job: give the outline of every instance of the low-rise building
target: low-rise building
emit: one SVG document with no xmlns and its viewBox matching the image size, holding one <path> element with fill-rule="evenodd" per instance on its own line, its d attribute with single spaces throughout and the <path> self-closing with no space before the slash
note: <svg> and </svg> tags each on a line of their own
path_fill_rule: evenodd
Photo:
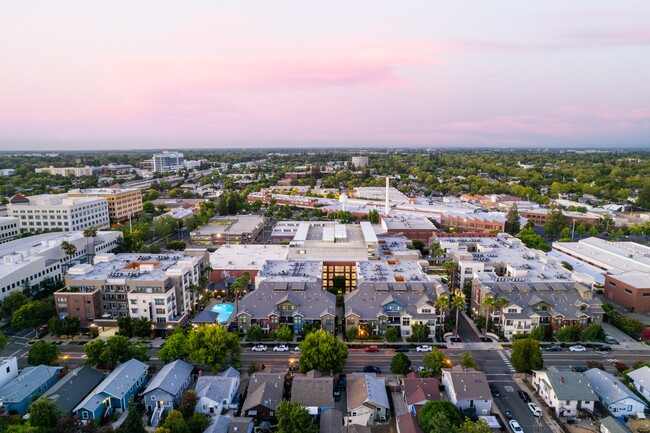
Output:
<svg viewBox="0 0 650 433">
<path fill-rule="evenodd" d="M 390 412 L 390 407 L 384 378 L 380 378 L 373 374 L 354 374 L 348 381 L 346 390 L 347 404 L 347 414 L 351 417 L 359 419 L 367 419 L 367 424 L 372 424 L 376 422 L 383 422 L 388 419 Z"/>
<path fill-rule="evenodd" d="M 288 246 L 272 245 L 224 245 L 220 247 L 214 252 L 210 253 L 210 266 L 212 270 L 210 274 L 210 282 L 221 283 L 225 282 L 229 278 L 238 278 L 245 272 L 249 272 L 249 278 L 254 282 L 258 273 L 263 267 L 266 261 L 271 260 L 283 260 L 287 258 L 288 252 Z"/>
<path fill-rule="evenodd" d="M 69 416 L 77 405 L 93 390 L 97 387 L 105 377 L 103 373 L 88 366 L 82 366 L 73 370 L 68 373 L 38 399 L 46 399 L 52 401 L 60 412 L 65 416 Z"/>
<path fill-rule="evenodd" d="M 477 416 L 489 415 L 493 400 L 485 373 L 471 369 L 464 369 L 462 366 L 458 365 L 448 369 L 442 369 L 442 383 L 445 387 L 445 393 L 449 401 L 463 411 L 474 410 Z"/>
<path fill-rule="evenodd" d="M 6 357 L 0 358 L 0 388 L 18 376 L 18 371 L 17 358 L 14 356 L 10 357 Z"/>
<path fill-rule="evenodd" d="M 616 417 L 609 416 L 602 419 L 600 424 L 599 433 L 632 433 L 632 431 L 622 424 Z"/>
<path fill-rule="evenodd" d="M 408 413 L 397 417 L 396 421 L 397 433 L 424 433 L 424 430 L 420 426 L 418 422 L 417 417 L 414 413 Z"/>
<path fill-rule="evenodd" d="M 428 245 L 430 238 L 434 235 L 436 228 L 434 224 L 428 219 L 424 217 L 383 217 L 381 220 L 381 226 L 385 233 L 392 235 L 396 235 L 400 234 L 405 237 L 412 240 L 419 240 Z"/>
<path fill-rule="evenodd" d="M 650 367 L 646 366 L 642 367 L 628 373 L 627 374 L 628 377 L 633 386 L 648 400 L 650 400 Z"/>
<path fill-rule="evenodd" d="M 200 376 L 197 380 L 195 390 L 197 395 L 196 412 L 213 417 L 221 414 L 224 409 L 228 410 L 233 402 L 235 398 L 240 382 L 240 372 L 230 366 L 228 369 L 216 376 Z"/>
<path fill-rule="evenodd" d="M 68 191 L 68 197 L 73 198 L 105 198 L 108 203 L 109 219 L 114 223 L 127 220 L 140 214 L 143 210 L 142 193 L 140 189 L 134 188 L 129 189 L 112 187 L 110 188 L 76 189 Z"/>
<path fill-rule="evenodd" d="M 244 415 L 252 417 L 256 419 L 258 423 L 264 421 L 271 422 L 275 421 L 275 412 L 283 397 L 284 390 L 285 374 L 275 373 L 263 373 L 257 372 L 250 376 L 247 392 L 247 396 L 244 402 L 241 410 Z"/>
<path fill-rule="evenodd" d="M 0 243 L 8 242 L 14 239 L 20 235 L 19 219 L 15 217 L 0 217 Z"/>
<path fill-rule="evenodd" d="M 588 380 L 582 373 L 568 372 L 558 372 L 556 368 L 551 367 L 548 371 L 533 371 L 533 385 L 540 396 L 549 407 L 554 410 L 555 416 L 560 417 L 575 417 L 579 410 L 585 410 L 591 413 L 594 411 L 594 402 L 599 399 L 590 386 Z"/>
<path fill-rule="evenodd" d="M 52 367 L 44 365 L 40 365 L 35 367 L 28 367 L 22 370 L 20 374 L 15 377 L 0 388 L 0 412 L 15 413 L 21 415 L 26 412 L 33 399 L 49 389 L 57 380 L 62 367 Z"/>
<path fill-rule="evenodd" d="M 57 175 L 65 177 L 74 176 L 78 177 L 85 176 L 92 176 L 100 174 L 103 172 L 103 167 L 86 166 L 82 167 L 56 167 L 50 166 L 48 167 L 36 168 L 34 173 L 48 173 L 52 175 Z"/>
<path fill-rule="evenodd" d="M 209 223 L 196 229 L 190 233 L 190 237 L 191 243 L 195 245 L 216 246 L 228 244 L 248 244 L 253 243 L 260 234 L 264 228 L 266 223 L 266 218 L 262 216 L 252 215 L 236 215 L 238 216 L 216 217 L 210 219 Z"/>
<path fill-rule="evenodd" d="M 612 271 L 607 273 L 605 277 L 604 294 L 606 298 L 624 307 L 633 312 L 640 313 L 650 313 L 650 272 L 634 270 L 625 272 Z"/>
<path fill-rule="evenodd" d="M 584 373 L 591 387 L 598 397 L 599 401 L 616 417 L 626 416 L 637 413 L 643 413 L 647 406 L 642 400 L 621 382 L 609 373 L 594 367 Z"/>
<path fill-rule="evenodd" d="M 152 413 L 151 422 L 151 426 L 157 426 L 165 413 L 174 409 L 180 404 L 182 394 L 189 389 L 193 381 L 192 373 L 194 366 L 182 360 L 177 360 L 163 366 L 161 370 L 151 379 L 143 393 L 143 402 L 148 413 Z"/>
<path fill-rule="evenodd" d="M 294 403 L 300 403 L 303 407 L 307 409 L 312 416 L 317 416 L 334 408 L 335 405 L 333 395 L 334 386 L 333 377 L 329 375 L 323 376 L 317 371 L 313 370 L 307 373 L 295 375 L 293 378 L 291 390 L 291 401 Z"/>
<path fill-rule="evenodd" d="M 441 396 L 440 391 L 440 383 L 438 378 L 422 378 L 415 372 L 411 372 L 403 380 L 402 396 L 410 414 L 416 415 L 424 404 L 429 401 L 433 401 L 440 400 Z"/>
</svg>

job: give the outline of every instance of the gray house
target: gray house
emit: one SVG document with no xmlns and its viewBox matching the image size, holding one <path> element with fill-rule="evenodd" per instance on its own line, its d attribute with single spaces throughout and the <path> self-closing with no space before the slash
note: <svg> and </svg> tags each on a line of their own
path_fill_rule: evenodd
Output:
<svg viewBox="0 0 650 433">
<path fill-rule="evenodd" d="M 228 409 L 236 395 L 240 381 L 240 372 L 230 366 L 228 369 L 216 376 L 202 376 L 197 379 L 195 390 L 198 397 L 195 410 L 200 413 L 214 417 L 220 415 L 223 409 Z"/>
<path fill-rule="evenodd" d="M 456 405 L 460 410 L 474 410 L 477 416 L 489 415 L 493 399 L 485 373 L 477 371 L 473 369 L 464 369 L 462 366 L 458 365 L 448 369 L 442 369 L 442 384 L 445 385 L 445 391 L 449 401 Z"/>
<path fill-rule="evenodd" d="M 373 374 L 356 374 L 356 372 L 348 382 L 347 387 L 347 408 L 348 416 L 353 418 L 352 424 L 368 425 L 378 421 L 383 422 L 387 420 L 390 411 L 390 407 L 384 378 L 380 378 Z"/>
<path fill-rule="evenodd" d="M 614 416 L 619 417 L 636 413 L 643 412 L 647 407 L 640 397 L 639 397 L 621 382 L 609 373 L 596 368 L 592 368 L 584 373 L 591 386 L 601 403 L 606 406 Z"/>
<path fill-rule="evenodd" d="M 66 416 L 72 413 L 73 409 L 106 377 L 103 373 L 88 366 L 81 366 L 71 371 L 38 399 L 47 399 L 53 401 L 58 409 Z"/>
<path fill-rule="evenodd" d="M 150 382 L 144 392 L 144 396 L 143 400 L 147 411 L 153 412 L 151 423 L 155 428 L 164 413 L 176 407 L 180 404 L 181 394 L 187 390 L 191 385 L 193 381 L 192 375 L 193 365 L 181 360 L 176 361 L 166 364 Z"/>
<path fill-rule="evenodd" d="M 299 403 L 309 411 L 311 415 L 315 416 L 334 408 L 333 387 L 333 377 L 329 376 L 322 377 L 319 372 L 313 370 L 303 375 L 297 375 L 293 378 L 291 392 L 291 401 L 295 403 Z"/>
</svg>

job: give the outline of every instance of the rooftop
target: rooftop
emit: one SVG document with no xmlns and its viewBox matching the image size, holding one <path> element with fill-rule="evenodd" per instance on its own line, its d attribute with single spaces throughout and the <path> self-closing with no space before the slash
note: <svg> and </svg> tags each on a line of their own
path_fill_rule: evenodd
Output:
<svg viewBox="0 0 650 433">
<path fill-rule="evenodd" d="M 51 378 L 59 373 L 62 367 L 51 367 L 44 365 L 40 365 L 36 367 L 28 367 L 22 370 L 20 374 L 1 388 L 0 389 L 0 401 L 7 402 L 20 402 L 29 396 L 33 392 Z"/>
<path fill-rule="evenodd" d="M 448 369 L 443 369 L 443 374 L 449 377 L 458 401 L 463 400 L 492 400 L 492 396 L 485 373 L 471 369 L 464 369 L 459 365 Z"/>
<path fill-rule="evenodd" d="M 173 396 L 178 394 L 182 388 L 186 380 L 191 376 L 194 366 L 182 360 L 177 360 L 167 364 L 165 364 L 149 383 L 144 392 L 147 393 L 157 389 L 161 389 Z"/>
<path fill-rule="evenodd" d="M 315 282 L 322 278 L 322 262 L 313 260 L 266 260 L 258 273 L 258 278 L 263 278 L 267 281 L 302 282 Z"/>
<path fill-rule="evenodd" d="M 569 372 L 559 372 L 553 368 L 548 371 L 535 372 L 535 374 L 541 374 L 542 377 L 546 376 L 547 384 L 553 388 L 558 400 L 568 400 L 593 401 L 597 400 L 597 396 L 589 385 L 589 382 L 583 373 Z"/>
<path fill-rule="evenodd" d="M 67 193 L 62 194 L 44 194 L 27 197 L 28 201 L 24 202 L 12 203 L 9 205 L 32 206 L 65 206 L 88 203 L 92 203 L 100 201 L 105 199 L 98 197 L 69 197 Z"/>
<path fill-rule="evenodd" d="M 636 271 L 629 271 L 621 273 L 612 272 L 612 277 L 619 281 L 623 283 L 637 288 L 641 288 L 645 289 L 650 288 L 650 272 Z"/>
<path fill-rule="evenodd" d="M 418 261 L 414 260 L 387 260 L 383 261 L 359 261 L 357 268 L 357 281 L 374 282 L 429 282 L 429 277 L 423 271 Z"/>
<path fill-rule="evenodd" d="M 634 270 L 638 270 L 650 272 L 650 247 L 645 246 L 632 242 L 613 242 L 594 237 L 590 237 L 577 242 L 553 243 L 553 249 L 559 251 L 587 262 L 604 270 L 617 270 L 623 272 Z"/>
<path fill-rule="evenodd" d="M 261 269 L 267 260 L 278 261 L 286 259 L 288 254 L 289 246 L 279 245 L 232 245 L 228 244 L 220 247 L 214 252 L 210 254 L 210 266 L 216 270 L 257 270 Z"/>
<path fill-rule="evenodd" d="M 193 233 L 202 234 L 213 234 L 226 236 L 230 234 L 233 235 L 237 235 L 254 232 L 259 227 L 264 224 L 265 219 L 263 216 L 253 215 L 236 215 L 238 216 L 216 217 L 210 219 L 209 223 L 196 229 Z"/>
<path fill-rule="evenodd" d="M 588 370 L 584 373 L 594 391 L 601 399 L 606 406 L 626 398 L 633 399 L 642 402 L 641 398 L 628 388 L 620 381 L 609 373 L 596 368 L 593 368 Z"/>
<path fill-rule="evenodd" d="M 59 410 L 65 414 L 69 413 L 106 377 L 103 373 L 88 366 L 82 366 L 75 369 L 70 372 L 58 382 L 49 389 L 40 399 L 46 398 L 54 402 Z"/>
<path fill-rule="evenodd" d="M 388 230 L 429 230 L 434 231 L 436 228 L 430 220 L 424 217 L 384 217 L 382 220 L 382 225 Z"/>
</svg>

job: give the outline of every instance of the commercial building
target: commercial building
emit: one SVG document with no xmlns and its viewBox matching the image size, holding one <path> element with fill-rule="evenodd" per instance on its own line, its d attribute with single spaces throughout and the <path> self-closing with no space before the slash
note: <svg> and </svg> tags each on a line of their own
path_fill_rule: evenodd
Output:
<svg viewBox="0 0 650 433">
<path fill-rule="evenodd" d="M 353 156 L 351 160 L 352 165 L 356 168 L 363 168 L 368 167 L 369 162 L 369 158 L 366 156 Z"/>
<path fill-rule="evenodd" d="M 474 213 L 470 214 L 466 213 L 451 213 L 440 214 L 440 226 L 443 228 L 456 228 L 463 232 L 488 233 L 497 231 L 501 233 L 505 231 L 506 218 L 505 214 L 496 212 L 486 213 Z"/>
<path fill-rule="evenodd" d="M 49 166 L 51 167 L 36 168 L 35 171 L 37 173 L 48 173 L 52 175 L 57 175 L 66 177 L 71 176 L 81 177 L 82 176 L 91 176 L 103 173 L 103 167 L 94 167 L 90 166 L 80 167 L 57 167 Z"/>
<path fill-rule="evenodd" d="M 27 197 L 17 194 L 10 198 L 8 206 L 8 215 L 19 219 L 21 231 L 32 232 L 40 231 L 57 230 L 66 232 L 83 230 L 91 226 L 99 230 L 110 228 L 108 201 L 104 198 L 99 197 L 91 198 L 73 198 L 65 194 L 45 194 Z"/>
<path fill-rule="evenodd" d="M 199 279 L 208 263 L 207 250 L 191 249 L 181 252 L 167 255 L 117 254 L 105 254 L 95 256 L 94 265 L 87 264 L 71 267 L 65 277 L 66 287 L 54 293 L 58 317 L 74 316 L 79 318 L 83 327 L 93 323 L 99 326 L 115 326 L 117 317 L 126 316 L 137 318 L 145 318 L 153 322 L 156 329 L 163 330 L 186 322 L 198 296 L 190 287 L 199 284 Z"/>
<path fill-rule="evenodd" d="M 184 168 L 184 157 L 183 153 L 175 152 L 164 151 L 161 153 L 153 154 L 153 171 L 157 173 L 161 173 L 168 172 L 173 173 Z"/>
<path fill-rule="evenodd" d="M 614 271 L 606 274 L 604 291 L 605 297 L 619 305 L 624 307 L 633 312 L 642 313 L 650 313 L 650 272 L 636 271 L 619 272 Z"/>
<path fill-rule="evenodd" d="M 650 247 L 633 242 L 613 242 L 594 237 L 589 237 L 576 242 L 554 242 L 552 246 L 553 250 L 561 253 L 599 269 L 604 273 L 611 271 L 625 272 L 635 270 L 650 272 Z"/>
<path fill-rule="evenodd" d="M 68 268 L 76 264 L 88 262 L 91 255 L 111 252 L 116 246 L 122 233 L 118 232 L 99 231 L 96 237 L 86 239 L 81 232 L 69 233 L 53 232 L 15 240 L 0 245 L 0 301 L 12 291 L 22 291 L 28 284 L 32 289 L 41 288 L 50 280 L 61 280 Z M 61 245 L 64 241 L 76 247 L 76 252 L 69 257 L 62 249 Z"/>
<path fill-rule="evenodd" d="M 14 217 L 0 217 L 0 244 L 10 241 L 17 237 L 20 234 L 19 219 Z"/>
<path fill-rule="evenodd" d="M 574 220 L 576 224 L 594 225 L 598 223 L 603 216 L 592 212 L 586 212 L 584 213 L 572 211 L 562 211 L 567 224 L 574 224 Z M 533 222 L 537 226 L 541 226 L 545 225 L 550 209 L 542 208 L 536 209 L 523 209 L 519 211 L 520 216 Z"/>
<path fill-rule="evenodd" d="M 196 229 L 190 233 L 190 240 L 193 245 L 212 246 L 216 246 L 228 244 L 248 244 L 253 243 L 263 230 L 266 223 L 266 217 L 254 215 L 237 215 L 239 216 L 217 217 L 210 219 L 209 223 Z"/>
<path fill-rule="evenodd" d="M 73 198 L 105 198 L 108 203 L 109 217 L 111 222 L 120 222 L 139 215 L 143 211 L 142 202 L 142 195 L 141 190 L 137 189 L 109 188 L 98 188 L 96 189 L 75 189 L 68 191 L 68 197 Z"/>
<path fill-rule="evenodd" d="M 212 269 L 210 277 L 211 282 L 220 283 L 224 282 L 229 278 L 239 278 L 244 272 L 248 272 L 251 281 L 254 281 L 258 273 L 262 268 L 267 260 L 283 260 L 287 258 L 289 246 L 273 245 L 239 245 L 230 244 L 223 245 L 210 254 L 210 266 Z"/>
<path fill-rule="evenodd" d="M 384 232 L 390 235 L 401 235 L 412 240 L 419 240 L 428 245 L 431 237 L 435 234 L 436 228 L 434 224 L 428 219 L 424 217 L 383 217 L 381 220 L 381 227 L 383 228 Z"/>
</svg>

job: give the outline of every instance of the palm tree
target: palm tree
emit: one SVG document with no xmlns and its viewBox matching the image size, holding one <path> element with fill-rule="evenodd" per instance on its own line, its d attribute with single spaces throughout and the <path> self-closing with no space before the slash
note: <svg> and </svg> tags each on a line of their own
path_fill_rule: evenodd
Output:
<svg viewBox="0 0 650 433">
<path fill-rule="evenodd" d="M 465 300 L 461 295 L 457 295 L 452 298 L 450 305 L 450 309 L 451 308 L 456 310 L 456 317 L 455 332 L 457 338 L 458 336 L 458 329 L 459 313 L 461 309 L 465 309 L 466 305 Z"/>
<path fill-rule="evenodd" d="M 97 228 L 95 227 L 87 227 L 83 232 L 83 236 L 86 238 L 87 242 L 87 253 L 90 259 L 94 256 L 94 241 L 93 239 L 92 246 L 92 250 L 88 242 L 91 238 L 95 238 L 97 235 Z"/>
<path fill-rule="evenodd" d="M 445 262 L 441 265 L 447 274 L 447 280 L 448 278 L 447 284 L 451 289 L 454 284 L 453 277 L 457 267 L 455 262 L 451 260 Z"/>
<path fill-rule="evenodd" d="M 503 311 L 506 306 L 510 304 L 510 302 L 507 298 L 503 297 L 498 297 L 495 301 L 495 308 L 499 309 L 500 314 L 499 327 L 500 332 L 503 334 L 504 315 L 504 311 Z"/>
<path fill-rule="evenodd" d="M 436 308 L 440 317 L 439 322 L 442 327 L 444 327 L 445 310 L 449 308 L 449 298 L 446 296 L 439 296 L 434 303 L 434 308 Z M 434 336 L 437 335 L 437 331 L 434 332 Z M 435 329 L 437 330 L 437 325 Z"/>
<path fill-rule="evenodd" d="M 66 265 L 69 265 L 72 257 L 77 251 L 77 249 L 75 245 L 67 241 L 63 241 L 60 246 L 63 251 L 66 255 L 67 261 Z"/>
<path fill-rule="evenodd" d="M 483 300 L 482 304 L 485 308 L 486 317 L 486 321 L 485 325 L 486 333 L 489 329 L 489 324 L 491 312 L 495 309 L 496 305 L 496 303 L 495 298 L 491 295 L 487 295 Z"/>
</svg>

